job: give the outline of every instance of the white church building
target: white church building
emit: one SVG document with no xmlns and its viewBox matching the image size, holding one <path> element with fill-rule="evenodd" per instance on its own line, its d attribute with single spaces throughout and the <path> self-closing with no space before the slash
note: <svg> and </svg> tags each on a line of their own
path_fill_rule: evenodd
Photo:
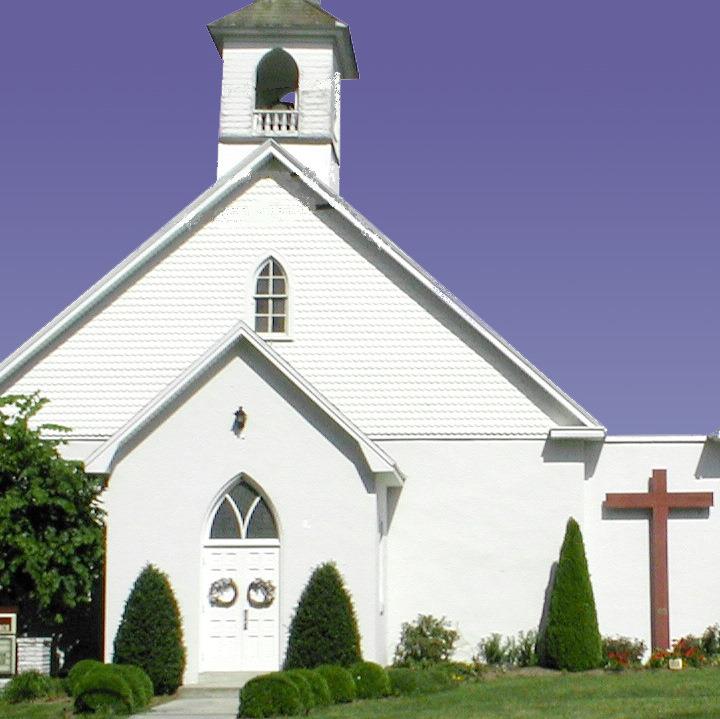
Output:
<svg viewBox="0 0 720 719">
<path fill-rule="evenodd" d="M 341 81 L 359 77 L 349 28 L 312 0 L 257 0 L 208 27 L 224 63 L 217 182 L 0 365 L 0 394 L 39 392 L 50 400 L 40 419 L 72 428 L 64 453 L 106 478 L 107 546 L 104 643 L 108 659 L 128 592 L 144 565 L 151 562 L 168 574 L 181 608 L 188 659 L 185 683 L 196 683 L 210 673 L 271 670 L 281 665 L 292 611 L 314 566 L 335 560 L 354 599 L 366 659 L 389 663 L 402 624 L 422 613 L 448 617 L 462 634 L 457 656 L 469 656 L 482 636 L 536 628 L 568 518 L 576 517 L 583 531 L 602 633 L 639 637 L 651 644 L 651 622 L 669 621 L 672 638 L 720 621 L 720 509 L 678 500 L 647 510 L 640 499 L 627 510 L 607 507 L 608 493 L 645 493 L 653 470 L 665 470 L 671 493 L 715 493 L 720 481 L 720 443 L 718 436 L 614 436 L 474 314 L 339 195 Z M 669 605 L 661 584 L 651 587 L 651 566 L 659 568 L 663 522 L 666 514 Z"/>
</svg>

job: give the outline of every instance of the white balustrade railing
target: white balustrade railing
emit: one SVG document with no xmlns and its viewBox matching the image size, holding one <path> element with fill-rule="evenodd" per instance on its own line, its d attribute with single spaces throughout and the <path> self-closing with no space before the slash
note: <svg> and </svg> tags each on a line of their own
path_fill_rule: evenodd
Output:
<svg viewBox="0 0 720 719">
<path fill-rule="evenodd" d="M 294 110 L 255 110 L 254 115 L 254 132 L 260 134 L 289 134 L 298 132 L 299 118 L 299 112 Z"/>
</svg>

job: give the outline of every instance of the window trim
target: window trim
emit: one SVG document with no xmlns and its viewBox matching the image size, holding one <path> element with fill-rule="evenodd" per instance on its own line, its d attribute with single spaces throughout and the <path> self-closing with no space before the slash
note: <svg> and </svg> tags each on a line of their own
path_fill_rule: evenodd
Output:
<svg viewBox="0 0 720 719">
<path fill-rule="evenodd" d="M 251 546 L 280 546 L 280 530 L 274 509 L 263 492 L 245 479 L 241 478 L 227 487 L 218 499 L 210 516 L 206 531 L 205 542 L 208 546 L 219 546 L 229 544 Z M 228 503 L 235 517 L 241 536 L 228 538 L 218 537 L 212 537 L 213 526 L 220 510 L 226 501 Z M 265 506 L 271 517 L 277 536 L 265 538 L 248 538 L 247 534 L 257 508 L 262 502 Z M 243 483 L 256 495 L 250 504 L 244 517 L 231 494 L 233 489 Z"/>
<path fill-rule="evenodd" d="M 252 277 L 251 296 L 252 317 L 250 325 L 259 336 L 268 341 L 293 341 L 290 333 L 291 327 L 291 302 L 290 279 L 286 268 L 287 264 L 274 253 L 268 255 L 258 264 L 255 272 Z M 267 277 L 270 282 L 268 295 L 258 293 L 258 285 L 261 278 L 260 274 L 270 261 L 281 270 L 282 275 L 272 273 Z M 272 317 L 284 316 L 284 331 L 257 330 L 257 322 L 258 316 L 267 317 L 269 321 L 268 326 L 272 327 Z M 285 300 L 284 315 L 273 312 L 273 305 L 271 304 L 267 313 L 257 313 L 257 300 L 266 300 L 271 303 L 280 300 Z M 272 280 L 283 278 L 285 282 L 285 294 L 272 294 Z"/>
</svg>

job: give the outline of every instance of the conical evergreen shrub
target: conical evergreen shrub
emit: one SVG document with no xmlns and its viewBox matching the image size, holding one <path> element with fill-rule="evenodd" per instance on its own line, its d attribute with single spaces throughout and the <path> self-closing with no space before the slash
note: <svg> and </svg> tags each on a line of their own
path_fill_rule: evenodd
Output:
<svg viewBox="0 0 720 719">
<path fill-rule="evenodd" d="M 360 640 L 355 613 L 351 599 L 344 586 L 343 579 L 334 563 L 326 563 L 315 569 L 301 596 L 290 626 L 288 645 L 284 669 L 303 668 L 312 669 L 324 664 L 333 664 L 347 667 L 361 660 Z"/>
<path fill-rule="evenodd" d="M 603 663 L 601 642 L 592 587 L 589 574 L 581 531 L 576 521 L 571 517 L 567 525 L 550 597 L 545 626 L 541 628 L 538 643 L 538 652 L 541 665 L 549 668 L 564 669 L 570 671 L 582 671 L 601 667 Z"/>
<path fill-rule="evenodd" d="M 152 565 L 148 565 L 140 573 L 129 595 L 114 643 L 114 663 L 133 664 L 143 669 L 152 681 L 156 695 L 174 693 L 181 684 L 186 662 L 179 608 L 167 576 Z"/>
</svg>

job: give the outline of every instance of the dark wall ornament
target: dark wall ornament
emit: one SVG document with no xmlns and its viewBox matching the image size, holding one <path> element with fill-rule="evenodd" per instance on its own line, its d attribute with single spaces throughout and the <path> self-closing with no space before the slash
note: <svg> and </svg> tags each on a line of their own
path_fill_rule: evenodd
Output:
<svg viewBox="0 0 720 719">
<path fill-rule="evenodd" d="M 213 582 L 210 587 L 208 595 L 208 599 L 211 606 L 222 608 L 230 608 L 236 603 L 238 596 L 238 589 L 233 579 L 229 578 L 222 578 Z"/>
<path fill-rule="evenodd" d="M 271 606 L 275 599 L 276 589 L 272 582 L 258 578 L 249 584 L 247 592 L 247 600 L 251 607 L 258 609 L 267 608 Z"/>
<path fill-rule="evenodd" d="M 233 432 L 236 436 L 240 436 L 245 427 L 247 423 L 247 414 L 242 406 L 240 406 L 234 415 Z"/>
</svg>

